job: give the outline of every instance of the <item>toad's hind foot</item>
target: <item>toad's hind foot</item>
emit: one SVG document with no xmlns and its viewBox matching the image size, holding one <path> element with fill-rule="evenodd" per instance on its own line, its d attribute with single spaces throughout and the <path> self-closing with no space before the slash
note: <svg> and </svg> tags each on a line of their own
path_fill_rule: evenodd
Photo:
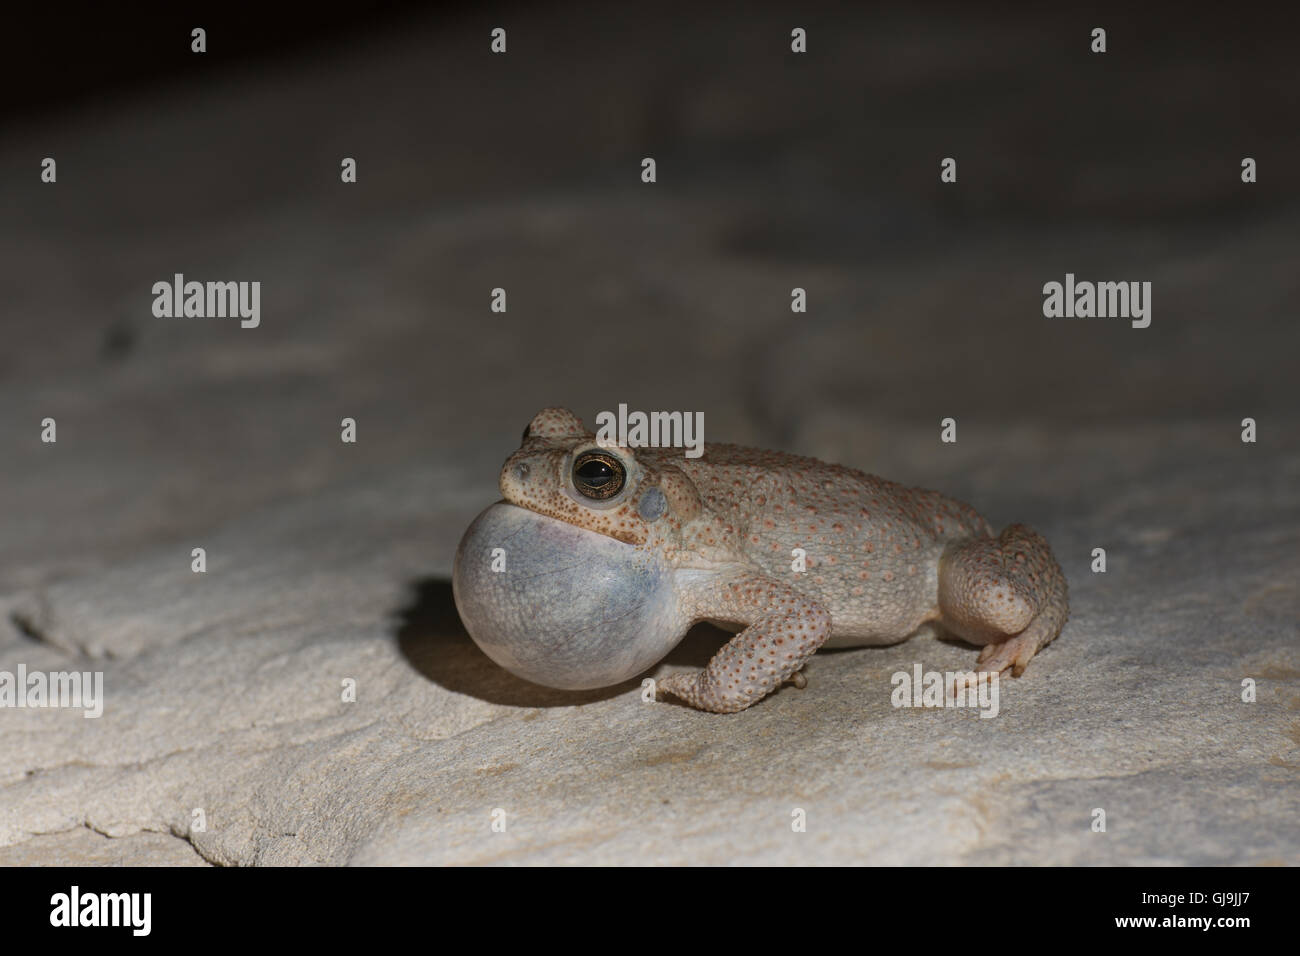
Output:
<svg viewBox="0 0 1300 956">
<path fill-rule="evenodd" d="M 1041 639 L 1032 626 L 1023 633 L 996 644 L 990 644 L 982 648 L 977 659 L 977 666 L 980 671 L 992 673 L 1000 673 L 1009 669 L 1014 677 L 1020 677 L 1031 658 L 1048 642 Z"/>
</svg>

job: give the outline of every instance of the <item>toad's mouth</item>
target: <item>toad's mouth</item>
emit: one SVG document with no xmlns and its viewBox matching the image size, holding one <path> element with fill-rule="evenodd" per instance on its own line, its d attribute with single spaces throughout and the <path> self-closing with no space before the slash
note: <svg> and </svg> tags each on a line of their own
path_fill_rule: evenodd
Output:
<svg viewBox="0 0 1300 956">
<path fill-rule="evenodd" d="M 453 592 L 462 621 L 476 644 L 495 662 L 523 679 L 561 689 L 585 689 L 608 686 L 630 679 L 655 664 L 682 638 L 690 622 L 679 613 L 671 570 L 656 553 L 503 501 L 488 507 L 468 528 L 457 551 L 453 575 Z"/>
</svg>

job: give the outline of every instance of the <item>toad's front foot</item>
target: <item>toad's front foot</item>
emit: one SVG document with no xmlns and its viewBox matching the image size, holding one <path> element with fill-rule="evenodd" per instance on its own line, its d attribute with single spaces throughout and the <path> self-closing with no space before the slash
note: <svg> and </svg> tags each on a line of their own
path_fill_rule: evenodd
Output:
<svg viewBox="0 0 1300 956">
<path fill-rule="evenodd" d="M 726 620 L 749 619 L 753 622 L 716 653 L 704 671 L 693 674 L 674 674 L 658 682 L 658 688 L 700 709 L 718 713 L 733 713 L 745 709 L 789 680 L 799 687 L 807 683 L 798 672 L 831 633 L 830 612 L 783 586 L 762 577 L 746 576 L 728 583 L 719 594 L 713 592 L 708 616 Z"/>
</svg>

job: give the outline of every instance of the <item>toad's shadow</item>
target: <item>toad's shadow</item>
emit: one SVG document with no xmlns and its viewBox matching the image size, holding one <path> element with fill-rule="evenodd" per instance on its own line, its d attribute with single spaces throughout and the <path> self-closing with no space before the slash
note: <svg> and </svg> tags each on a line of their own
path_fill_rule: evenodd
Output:
<svg viewBox="0 0 1300 956">
<path fill-rule="evenodd" d="M 411 599 L 394 616 L 392 627 L 401 653 L 418 673 L 449 690 L 498 704 L 525 707 L 564 707 L 613 698 L 640 686 L 641 676 L 610 687 L 581 691 L 558 690 L 537 685 L 512 675 L 492 661 L 477 647 L 464 629 L 455 606 L 450 580 L 424 577 L 410 582 Z M 693 627 L 684 639 L 661 663 L 702 669 L 716 650 L 728 641 L 732 635 L 705 623 Z M 658 664 L 642 677 L 654 672 Z"/>
</svg>

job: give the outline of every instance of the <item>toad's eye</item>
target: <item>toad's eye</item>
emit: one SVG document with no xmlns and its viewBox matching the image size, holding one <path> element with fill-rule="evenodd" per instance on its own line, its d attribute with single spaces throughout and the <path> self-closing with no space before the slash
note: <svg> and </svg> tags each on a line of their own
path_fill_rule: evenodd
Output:
<svg viewBox="0 0 1300 956">
<path fill-rule="evenodd" d="M 624 486 L 626 473 L 622 463 L 612 455 L 596 452 L 588 452 L 578 456 L 574 463 L 572 473 L 574 486 L 583 496 L 597 500 L 603 500 L 615 496 Z"/>
</svg>

